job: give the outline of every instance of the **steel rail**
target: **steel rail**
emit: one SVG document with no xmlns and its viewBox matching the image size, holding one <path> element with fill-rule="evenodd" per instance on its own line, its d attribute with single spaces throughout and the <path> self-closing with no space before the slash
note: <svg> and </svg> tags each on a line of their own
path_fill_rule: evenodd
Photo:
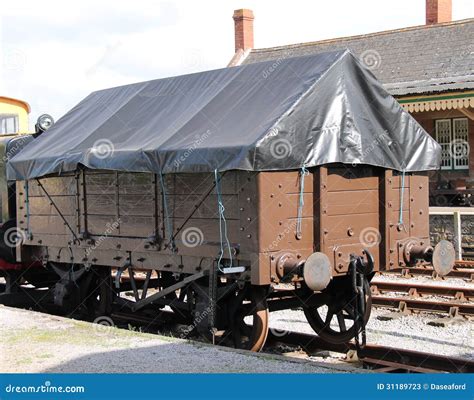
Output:
<svg viewBox="0 0 474 400">
<path fill-rule="evenodd" d="M 435 278 L 457 278 L 469 280 L 474 280 L 474 268 L 467 268 L 463 267 L 455 268 L 453 270 L 443 277 L 441 277 L 436 273 L 432 267 L 413 267 L 411 268 L 398 268 L 390 270 L 381 271 L 377 271 L 378 274 L 384 275 L 386 274 L 391 275 L 395 274 L 396 275 L 408 276 L 413 275 L 418 275 L 431 276 Z"/>
<path fill-rule="evenodd" d="M 423 299 L 416 299 L 409 296 L 395 297 L 391 297 L 375 295 L 372 295 L 372 304 L 376 306 L 381 306 L 401 309 L 406 307 L 410 310 L 426 311 L 452 313 L 455 309 L 459 315 L 470 316 L 474 316 L 474 304 L 450 301 L 438 301 Z M 403 302 L 404 307 L 401 306 Z"/>
<path fill-rule="evenodd" d="M 428 295 L 452 297 L 458 300 L 467 300 L 474 297 L 474 287 L 454 286 L 424 284 L 416 282 L 385 281 L 384 281 L 373 279 L 371 285 L 372 293 L 376 295 L 387 292 L 405 292 L 413 297 L 417 297 L 420 295 Z"/>
<path fill-rule="evenodd" d="M 366 367 L 381 372 L 454 372 L 459 373 L 474 372 L 474 360 L 468 360 L 450 356 L 428 353 L 405 349 L 372 344 L 368 344 L 357 353 L 357 359 Z M 270 329 L 269 340 L 289 344 L 298 345 L 309 354 L 313 354 L 317 350 L 327 350 L 340 353 L 356 352 L 356 347 L 355 343 L 351 342 L 347 344 L 332 344 L 324 341 L 316 335 L 290 331 L 283 335 L 279 332 L 276 336 Z"/>
</svg>

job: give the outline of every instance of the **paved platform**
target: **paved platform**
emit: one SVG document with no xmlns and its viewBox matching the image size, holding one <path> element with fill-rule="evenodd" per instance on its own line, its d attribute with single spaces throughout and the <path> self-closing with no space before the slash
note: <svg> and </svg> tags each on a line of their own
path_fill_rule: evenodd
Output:
<svg viewBox="0 0 474 400">
<path fill-rule="evenodd" d="M 123 372 L 158 373 L 180 372 L 187 373 L 200 373 L 204 372 L 221 373 L 266 373 L 273 372 L 296 373 L 313 373 L 356 372 L 351 366 L 319 363 L 266 354 L 258 354 L 202 344 L 185 340 L 131 331 L 53 316 L 36 312 L 0 306 L 0 371 L 9 373 L 20 372 L 119 373 Z"/>
</svg>

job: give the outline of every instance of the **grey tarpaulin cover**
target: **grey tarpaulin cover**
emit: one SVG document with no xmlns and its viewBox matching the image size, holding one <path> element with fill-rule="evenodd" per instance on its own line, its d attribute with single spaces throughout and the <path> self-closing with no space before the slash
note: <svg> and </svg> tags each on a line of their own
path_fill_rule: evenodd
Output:
<svg viewBox="0 0 474 400">
<path fill-rule="evenodd" d="M 440 147 L 379 83 L 368 69 L 348 50 L 253 64 L 139 83 L 93 92 L 61 118 L 54 126 L 31 143 L 8 163 L 9 179 L 23 179 L 76 170 L 80 164 L 89 168 L 170 173 L 177 172 L 206 172 L 236 169 L 256 171 L 267 170 L 286 170 L 337 162 L 352 164 L 363 163 L 397 170 L 420 171 L 438 169 L 440 159 Z"/>
</svg>

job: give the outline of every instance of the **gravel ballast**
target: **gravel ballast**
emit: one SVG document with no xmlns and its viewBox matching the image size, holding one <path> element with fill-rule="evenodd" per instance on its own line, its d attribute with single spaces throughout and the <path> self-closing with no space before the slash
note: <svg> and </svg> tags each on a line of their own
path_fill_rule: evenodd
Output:
<svg viewBox="0 0 474 400">
<path fill-rule="evenodd" d="M 322 363 L 286 358 L 277 355 L 261 354 L 239 351 L 187 341 L 180 339 L 148 334 L 78 321 L 30 311 L 0 306 L 0 334 L 2 338 L 0 345 L 0 373 L 36 373 L 40 372 L 71 373 L 122 373 L 126 372 L 139 373 L 202 373 L 206 372 L 215 373 L 318 373 L 351 372 L 357 370 L 349 366 L 341 365 L 326 365 Z"/>
<path fill-rule="evenodd" d="M 378 319 L 388 314 L 390 310 L 377 308 L 373 308 L 370 320 L 367 325 L 367 343 L 400 348 L 443 355 L 446 355 L 469 359 L 474 359 L 474 322 L 464 319 L 460 322 L 451 324 L 445 327 L 441 326 L 433 326 L 428 323 L 444 317 L 439 314 L 422 313 L 409 315 L 389 320 Z M 273 329 L 277 329 L 279 335 L 283 336 L 285 331 L 295 331 L 313 334 L 314 332 L 307 322 L 303 312 L 298 310 L 286 310 L 270 313 L 270 325 Z"/>
</svg>

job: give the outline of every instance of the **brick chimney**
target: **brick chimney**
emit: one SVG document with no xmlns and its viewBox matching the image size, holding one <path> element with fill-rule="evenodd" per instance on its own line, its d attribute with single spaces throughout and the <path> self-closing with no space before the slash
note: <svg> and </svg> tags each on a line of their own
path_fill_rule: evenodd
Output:
<svg viewBox="0 0 474 400">
<path fill-rule="evenodd" d="M 446 22 L 452 22 L 452 0 L 426 0 L 426 24 L 429 25 Z"/>
<path fill-rule="evenodd" d="M 240 10 L 235 10 L 233 15 L 235 31 L 235 51 L 242 50 L 252 49 L 254 46 L 254 40 L 253 27 L 254 15 L 252 10 L 246 9 L 238 9 Z"/>
</svg>

